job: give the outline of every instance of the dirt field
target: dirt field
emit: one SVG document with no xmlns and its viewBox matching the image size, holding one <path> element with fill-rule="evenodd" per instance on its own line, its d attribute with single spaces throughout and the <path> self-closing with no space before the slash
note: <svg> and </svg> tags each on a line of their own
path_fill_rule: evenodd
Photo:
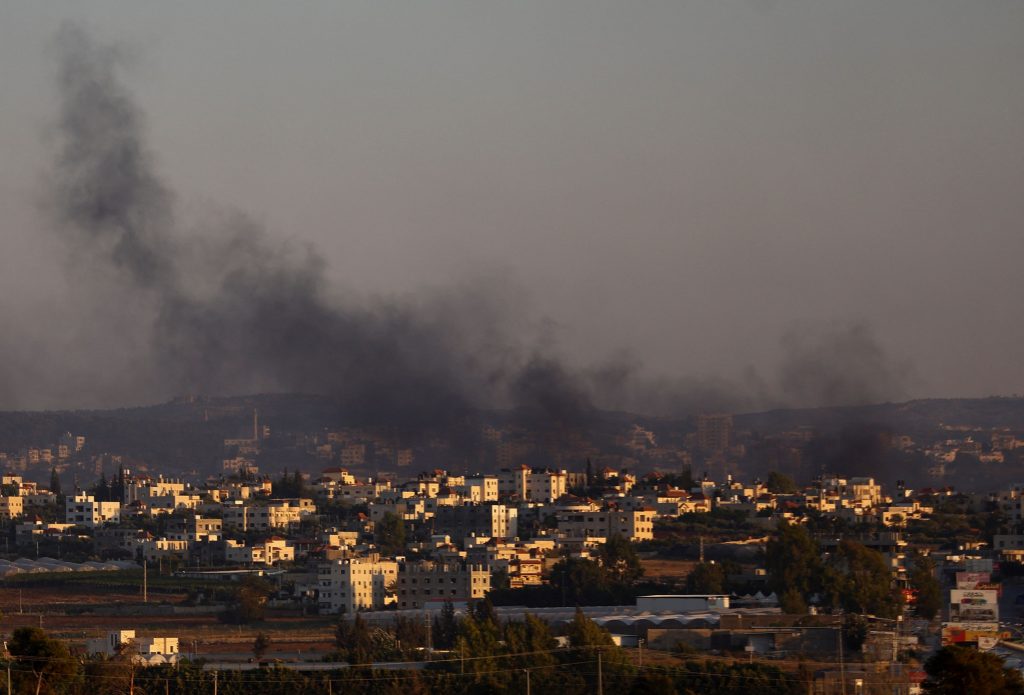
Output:
<svg viewBox="0 0 1024 695">
<path fill-rule="evenodd" d="M 313 653 L 325 653 L 333 649 L 333 620 L 318 616 L 301 617 L 293 613 L 268 613 L 267 620 L 252 626 L 227 625 L 219 621 L 217 615 L 145 615 L 139 614 L 105 615 L 88 612 L 93 609 L 102 612 L 104 606 L 143 606 L 139 594 L 76 591 L 59 587 L 37 587 L 11 588 L 0 586 L 0 632 L 7 634 L 21 626 L 40 626 L 53 635 L 81 645 L 86 639 L 103 636 L 108 631 L 119 629 L 132 629 L 141 634 L 175 636 L 179 638 L 182 651 L 198 650 L 201 654 L 225 654 L 248 653 L 257 634 L 262 631 L 271 638 L 273 652 Z M 185 599 L 185 594 L 161 594 L 150 597 L 150 604 L 168 603 L 177 604 Z"/>
<path fill-rule="evenodd" d="M 697 563 L 697 562 L 690 560 L 646 559 L 642 559 L 641 563 L 645 571 L 645 578 L 673 581 L 671 580 L 683 581 Z"/>
</svg>

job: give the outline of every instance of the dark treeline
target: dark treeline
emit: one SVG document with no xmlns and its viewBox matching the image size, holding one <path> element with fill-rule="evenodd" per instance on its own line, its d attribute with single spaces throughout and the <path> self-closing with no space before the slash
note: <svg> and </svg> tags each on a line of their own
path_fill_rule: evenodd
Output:
<svg viewBox="0 0 1024 695">
<path fill-rule="evenodd" d="M 217 695 L 292 695 L 296 693 L 394 694 L 411 695 L 510 692 L 525 692 L 526 674 L 523 670 L 498 669 L 492 674 L 462 674 L 448 670 L 401 671 L 362 669 L 342 669 L 326 672 L 302 672 L 281 668 L 266 668 L 252 671 L 220 671 L 217 676 Z M 602 674 L 604 692 L 661 694 L 714 692 L 720 695 L 747 695 L 754 693 L 769 695 L 795 695 L 808 691 L 804 676 L 785 673 L 774 667 L 757 664 L 688 661 L 677 667 L 651 667 L 626 671 L 604 670 Z M 128 692 L 127 686 L 133 679 L 135 692 L 174 695 L 212 695 L 214 691 L 214 673 L 192 666 L 139 668 L 132 674 L 121 674 L 102 668 L 102 664 L 88 664 L 67 681 L 56 684 L 43 683 L 40 693 L 65 693 L 69 695 L 104 695 Z M 531 691 L 538 693 L 558 692 L 566 695 L 588 695 L 595 692 L 596 663 L 595 659 L 531 671 Z M 32 672 L 13 668 L 14 695 L 35 693 L 36 676 Z"/>
</svg>

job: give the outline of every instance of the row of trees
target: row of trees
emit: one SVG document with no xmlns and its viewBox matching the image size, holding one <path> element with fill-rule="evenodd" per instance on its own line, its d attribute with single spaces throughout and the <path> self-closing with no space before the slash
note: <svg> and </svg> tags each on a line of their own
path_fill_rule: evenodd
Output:
<svg viewBox="0 0 1024 695">
<path fill-rule="evenodd" d="M 451 652 L 422 670 L 384 671 L 367 666 L 373 653 L 352 652 L 352 667 L 313 674 L 280 668 L 212 673 L 189 663 L 171 667 L 140 667 L 129 650 L 110 658 L 76 658 L 65 643 L 34 627 L 16 628 L 7 644 L 10 656 L 11 692 L 20 695 L 114 695 L 128 692 L 203 693 L 233 694 L 315 692 L 431 694 L 523 692 L 528 681 L 535 692 L 556 692 L 571 695 L 596 692 L 599 678 L 606 692 L 664 695 L 713 691 L 721 695 L 795 695 L 809 691 L 812 679 L 806 668 L 790 674 L 768 665 L 693 660 L 677 665 L 635 667 L 624 652 L 613 645 L 609 634 L 578 611 L 566 631 L 570 647 L 560 649 L 547 623 L 528 615 L 523 622 L 499 622 L 485 603 L 464 618 L 456 619 Z M 937 695 L 1024 695 L 1024 679 L 997 656 L 961 647 L 946 647 L 927 660 L 925 691 Z M 350 646 L 366 639 L 355 618 L 347 629 L 339 625 L 338 641 Z M 258 659 L 269 646 L 269 639 L 260 634 L 253 647 Z"/>
<path fill-rule="evenodd" d="M 823 556 L 819 546 L 804 526 L 782 523 L 767 548 L 766 562 L 769 578 L 769 588 L 778 594 L 781 606 L 786 613 L 806 613 L 812 601 L 826 609 L 894 618 L 900 610 L 902 596 L 893 584 L 891 572 L 882 554 L 852 540 L 842 540 L 828 556 Z M 911 585 L 916 592 L 916 610 L 921 617 L 932 619 L 941 606 L 941 592 L 928 558 L 915 558 L 910 574 Z"/>
<path fill-rule="evenodd" d="M 552 567 L 549 584 L 518 589 L 494 588 L 488 596 L 497 605 L 524 605 L 530 607 L 589 605 L 608 605 L 632 602 L 639 593 L 651 588 L 640 583 L 645 573 L 633 544 L 621 535 L 613 534 L 600 549 L 596 560 L 568 557 L 561 559 Z"/>
</svg>

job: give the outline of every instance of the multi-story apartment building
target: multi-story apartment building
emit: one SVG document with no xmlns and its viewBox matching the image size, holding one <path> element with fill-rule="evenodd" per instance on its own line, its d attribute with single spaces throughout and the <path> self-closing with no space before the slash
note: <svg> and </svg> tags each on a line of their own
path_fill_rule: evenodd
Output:
<svg viewBox="0 0 1024 695">
<path fill-rule="evenodd" d="M 491 574 L 487 566 L 456 562 L 444 562 L 420 561 L 399 563 L 397 585 L 398 609 L 420 609 L 429 604 L 435 604 L 446 601 L 464 602 L 483 598 L 490 589 Z"/>
<path fill-rule="evenodd" d="M 224 544 L 224 556 L 226 564 L 257 565 L 273 565 L 283 562 L 291 562 L 295 560 L 295 548 L 292 543 L 280 537 L 273 537 L 261 543 L 248 546 L 243 542 L 227 539 Z"/>
<path fill-rule="evenodd" d="M 391 490 L 391 485 L 389 481 L 343 484 L 327 478 L 322 478 L 313 485 L 314 492 L 319 498 L 332 499 L 339 499 L 357 501 L 367 501 L 375 499 Z"/>
<path fill-rule="evenodd" d="M 20 496 L 0 496 L 0 519 L 10 520 L 22 515 L 24 512 L 24 498 Z"/>
<path fill-rule="evenodd" d="M 475 503 L 480 503 L 497 501 L 499 497 L 499 482 L 497 477 L 491 476 L 479 476 L 481 477 L 466 478 L 462 487 L 461 491 L 465 500 Z"/>
<path fill-rule="evenodd" d="M 143 503 L 145 513 L 151 517 L 170 514 L 180 510 L 196 510 L 203 502 L 202 496 L 194 494 L 169 494 L 158 496 L 150 496 Z"/>
<path fill-rule="evenodd" d="M 316 514 L 316 508 L 311 499 L 302 498 L 296 499 L 273 500 L 266 504 L 248 504 L 238 500 L 222 503 L 223 523 L 224 528 L 231 528 L 242 531 L 263 531 L 277 529 L 285 529 L 296 526 L 305 518 Z"/>
<path fill-rule="evenodd" d="M 723 452 L 729 449 L 731 443 L 733 424 L 733 417 L 729 414 L 702 414 L 697 416 L 697 424 L 696 439 L 697 445 L 702 451 L 711 452 Z"/>
<path fill-rule="evenodd" d="M 216 540 L 222 536 L 223 522 L 220 518 L 209 518 L 196 514 L 177 523 L 169 535 L 173 538 L 191 541 Z"/>
<path fill-rule="evenodd" d="M 147 562 L 155 562 L 163 558 L 179 558 L 183 559 L 187 557 L 189 550 L 189 542 L 185 540 L 180 540 L 164 538 L 155 538 L 141 541 L 138 546 L 142 556 Z"/>
<path fill-rule="evenodd" d="M 364 465 L 366 461 L 367 446 L 363 444 L 351 444 L 343 448 L 341 454 L 341 460 L 342 466 L 346 468 L 359 467 Z"/>
<path fill-rule="evenodd" d="M 551 502 L 566 494 L 568 487 L 568 474 L 565 470 L 557 471 L 542 469 L 532 469 L 526 465 L 500 471 L 498 475 L 498 489 L 499 495 L 506 498 L 514 496 L 522 500 L 541 502 Z"/>
<path fill-rule="evenodd" d="M 656 515 L 654 510 L 647 508 L 631 510 L 604 510 L 597 512 L 583 512 L 558 515 L 558 530 L 565 536 L 571 538 L 606 538 L 612 535 L 620 535 L 631 541 L 653 540 L 653 522 Z"/>
<path fill-rule="evenodd" d="M 395 597 L 392 592 L 397 578 L 398 562 L 394 560 L 381 560 L 376 554 L 371 556 L 340 559 L 320 564 L 318 571 L 319 597 L 319 609 L 321 613 L 335 613 L 352 614 L 361 610 L 379 610 L 394 602 Z"/>
<path fill-rule="evenodd" d="M 122 503 L 127 505 L 138 500 L 148 504 L 151 497 L 164 497 L 178 495 L 184 495 L 187 487 L 184 482 L 175 480 L 165 479 L 161 476 L 154 480 L 146 476 L 135 476 L 126 480 L 124 484 L 124 490 Z"/>
<path fill-rule="evenodd" d="M 504 538 L 512 538 L 518 535 L 518 510 L 514 507 L 492 503 L 490 504 L 466 504 L 455 506 L 437 506 L 434 517 L 434 533 L 448 535 L 457 543 L 461 543 L 466 537 Z"/>
<path fill-rule="evenodd" d="M 355 485 L 357 482 L 355 476 L 345 469 L 336 467 L 332 467 L 323 470 L 321 474 L 321 481 L 327 481 L 332 482 L 338 485 Z"/>
<path fill-rule="evenodd" d="M 66 499 L 65 504 L 66 523 L 94 528 L 109 522 L 119 522 L 121 506 L 119 502 L 112 502 L 96 501 L 93 496 L 82 493 Z"/>
</svg>

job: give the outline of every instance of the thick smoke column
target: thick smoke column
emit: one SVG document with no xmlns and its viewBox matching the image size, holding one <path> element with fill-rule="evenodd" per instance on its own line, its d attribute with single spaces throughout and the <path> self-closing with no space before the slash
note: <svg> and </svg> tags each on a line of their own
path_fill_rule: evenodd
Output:
<svg viewBox="0 0 1024 695">
<path fill-rule="evenodd" d="M 265 391 L 319 393 L 335 397 L 347 419 L 411 432 L 440 431 L 459 437 L 472 430 L 473 415 L 480 407 L 513 406 L 524 425 L 563 429 L 584 426 L 594 418 L 595 404 L 652 413 L 681 415 L 706 409 L 748 410 L 780 406 L 866 402 L 901 395 L 905 374 L 891 365 L 867 327 L 789 333 L 784 339 L 785 358 L 776 379 L 764 379 L 750 369 L 737 381 L 713 377 L 666 379 L 644 374 L 641 366 L 625 357 L 588 371 L 574 371 L 536 344 L 544 343 L 513 322 L 516 312 L 502 289 L 480 283 L 413 301 L 383 300 L 372 302 L 328 296 L 324 261 L 310 248 L 301 253 L 272 241 L 263 229 L 241 215 L 227 215 L 187 229 L 175 216 L 173 193 L 158 177 L 144 138 L 144 117 L 117 76 L 125 55 L 116 48 L 97 45 L 79 28 L 69 24 L 59 31 L 60 146 L 51 182 L 48 205 L 72 251 L 147 311 L 146 321 L 128 323 L 139 333 L 147 401 L 185 392 L 237 394 Z"/>
<path fill-rule="evenodd" d="M 79 235 L 83 248 L 98 245 L 135 284 L 154 287 L 159 292 L 175 292 L 177 279 L 168 234 L 171 224 L 171 196 L 154 174 L 149 153 L 145 150 L 141 136 L 141 115 L 128 94 L 116 79 L 115 69 L 123 57 L 116 48 L 95 46 L 77 26 L 63 25 L 58 36 L 61 57 L 59 83 L 62 106 L 60 125 L 63 140 L 54 183 L 57 212 L 66 229 Z"/>
<path fill-rule="evenodd" d="M 94 44 L 80 28 L 66 25 L 59 34 L 62 147 L 54 175 L 53 198 L 61 228 L 77 248 L 96 255 L 116 268 L 129 290 L 147 292 L 152 302 L 152 368 L 163 370 L 165 392 L 249 393 L 260 390 L 323 393 L 336 397 L 348 417 L 407 430 L 455 427 L 480 407 L 510 395 L 516 405 L 566 422 L 593 408 L 575 378 L 551 357 L 525 359 L 516 342 L 507 339 L 498 318 L 453 313 L 451 302 L 348 304 L 325 296 L 324 262 L 311 249 L 301 256 L 274 245 L 259 227 L 240 216 L 207 226 L 197 238 L 188 238 L 175 224 L 172 195 L 160 181 L 144 143 L 142 115 L 116 76 L 123 56 L 116 50 Z M 473 394 L 488 394 L 484 404 Z"/>
<path fill-rule="evenodd" d="M 238 219 L 202 233 L 202 263 L 184 251 L 185 239 L 175 231 L 171 196 L 156 174 L 142 137 L 142 115 L 116 77 L 121 57 L 116 50 L 95 45 L 81 29 L 66 25 L 59 34 L 62 147 L 53 190 L 62 227 L 78 245 L 110 258 L 130 288 L 150 292 L 156 315 L 153 326 L 154 366 L 161 365 L 168 375 L 166 386 L 173 391 L 249 392 L 255 389 L 307 391 L 333 394 L 369 420 L 412 426 L 444 423 L 469 411 L 456 366 L 459 360 L 438 328 L 420 322 L 403 306 L 380 307 L 374 311 L 354 309 L 344 311 L 329 305 L 323 295 L 323 265 L 313 254 L 296 261 L 272 248 L 258 228 Z"/>
</svg>

